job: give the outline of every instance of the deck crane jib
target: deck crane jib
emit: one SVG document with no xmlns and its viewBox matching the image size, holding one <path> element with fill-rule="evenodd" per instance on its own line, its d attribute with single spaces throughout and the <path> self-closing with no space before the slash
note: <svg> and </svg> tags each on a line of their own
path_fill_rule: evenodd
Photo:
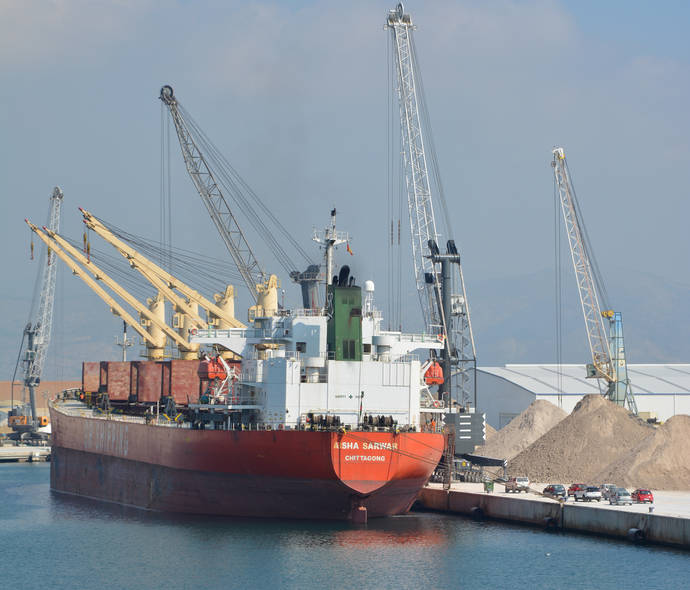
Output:
<svg viewBox="0 0 690 590">
<path fill-rule="evenodd" d="M 98 295 L 109 307 L 113 314 L 119 316 L 129 325 L 134 328 L 147 344 L 148 357 L 152 359 L 163 358 L 163 352 L 165 345 L 165 336 L 161 339 L 144 329 L 144 324 L 131 315 L 120 305 L 116 299 L 101 287 L 101 282 L 110 288 L 117 294 L 123 296 L 118 291 L 119 285 L 113 285 L 109 277 L 91 261 L 86 262 L 86 258 L 81 253 L 66 242 L 62 243 L 56 233 L 46 228 L 40 229 L 29 221 L 25 220 L 28 226 L 47 247 L 70 268 L 73 275 L 78 277 Z M 152 307 L 150 311 L 164 320 L 164 313 L 157 313 Z M 83 267 L 76 261 L 83 262 Z M 131 304 L 124 296 L 125 301 Z"/>
<path fill-rule="evenodd" d="M 249 310 L 249 318 L 275 315 L 279 307 L 277 294 L 279 283 L 276 275 L 267 273 L 259 262 L 236 215 L 238 211 L 268 246 L 287 274 L 297 277 L 302 273 L 296 272 L 297 265 L 285 249 L 285 244 L 307 261 L 309 257 L 293 237 L 232 167 L 179 102 L 170 84 L 161 88 L 159 99 L 168 109 L 175 127 L 187 170 L 215 226 L 255 303 Z"/>
<path fill-rule="evenodd" d="M 452 235 L 449 216 L 442 187 L 414 44 L 413 33 L 415 27 L 409 14 L 405 14 L 403 4 L 399 3 L 395 9 L 389 11 L 385 26 L 391 33 L 394 72 L 392 78 L 399 105 L 401 150 L 406 189 L 415 282 L 426 330 L 438 333 L 444 340 L 445 346 L 441 353 L 444 383 L 439 389 L 440 395 L 447 394 L 454 401 L 463 405 L 476 403 L 473 373 L 476 366 L 476 355 L 460 257 Z M 445 254 L 441 252 L 434 200 L 440 207 L 447 237 Z"/>
<path fill-rule="evenodd" d="M 628 406 L 631 412 L 637 415 L 637 408 L 628 377 L 623 335 L 622 314 L 606 308 L 602 311 L 603 280 L 599 276 L 584 225 L 563 148 L 558 147 L 553 150 L 552 166 L 554 170 L 556 190 L 562 213 L 576 279 L 592 362 L 587 365 L 587 378 L 598 378 L 606 384 L 605 396 L 621 406 Z"/>
<path fill-rule="evenodd" d="M 176 129 L 186 167 L 194 184 L 216 227 L 254 300 L 258 300 L 257 285 L 265 283 L 268 277 L 256 258 L 217 182 L 205 158 L 193 138 L 192 129 L 185 119 L 171 86 L 166 85 L 161 88 L 160 98 L 168 108 Z"/>
</svg>

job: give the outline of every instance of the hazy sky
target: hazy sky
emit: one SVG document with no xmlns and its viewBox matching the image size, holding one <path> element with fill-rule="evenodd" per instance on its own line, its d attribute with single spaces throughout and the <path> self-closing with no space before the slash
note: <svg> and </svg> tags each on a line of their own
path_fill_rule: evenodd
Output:
<svg viewBox="0 0 690 590">
<path fill-rule="evenodd" d="M 0 181 L 3 284 L 1 290 L 3 372 L 10 373 L 28 311 L 37 267 L 29 261 L 29 236 L 24 217 L 44 225 L 52 186 L 64 189 L 63 232 L 77 239 L 82 233 L 78 205 L 134 233 L 160 237 L 161 85 L 168 84 L 237 170 L 307 248 L 312 225 L 322 227 L 332 206 L 338 207 L 340 226 L 353 234 L 351 261 L 358 279 L 374 278 L 380 305 L 386 300 L 387 83 L 387 35 L 382 26 L 392 1 L 321 2 L 205 2 L 0 0 Z M 600 267 L 623 280 L 607 284 L 610 295 L 621 300 L 654 281 L 655 293 L 638 292 L 641 313 L 653 309 L 663 295 L 690 286 L 690 199 L 690 42 L 687 35 L 690 4 L 683 2 L 506 1 L 408 2 L 405 7 L 418 27 L 416 39 L 440 165 L 456 239 L 461 249 L 470 305 L 476 318 L 496 318 L 502 306 L 520 296 L 515 286 L 554 272 L 552 146 L 564 145 Z M 79 281 L 62 272 L 56 307 L 56 340 L 64 363 L 116 354 L 112 342 L 120 323 Z M 173 244 L 218 257 L 227 256 L 187 175 L 176 142 L 172 152 Z M 489 320 L 475 320 L 475 333 L 490 363 L 553 360 L 542 350 L 536 359 L 482 338 Z M 661 351 L 636 360 L 658 360 L 670 335 L 654 325 L 644 336 Z M 538 322 L 552 321 L 553 312 L 532 304 L 524 312 Z M 297 303 L 298 290 L 283 279 L 289 302 Z M 675 325 L 675 337 L 686 341 L 687 325 Z M 55 374 L 79 375 L 79 369 L 57 369 Z M 501 330 L 519 329 L 507 318 Z M 484 296 L 479 286 L 490 284 L 493 292 Z"/>
</svg>

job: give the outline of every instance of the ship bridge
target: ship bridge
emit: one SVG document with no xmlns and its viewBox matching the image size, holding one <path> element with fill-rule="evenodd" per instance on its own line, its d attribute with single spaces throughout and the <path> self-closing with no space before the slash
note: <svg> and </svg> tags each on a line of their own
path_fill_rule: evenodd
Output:
<svg viewBox="0 0 690 590">
<path fill-rule="evenodd" d="M 267 423 L 296 427 L 306 422 L 308 414 L 338 417 L 342 425 L 359 426 L 366 416 L 387 416 L 401 426 L 421 427 L 421 397 L 429 392 L 423 390 L 423 376 L 417 350 L 441 350 L 444 344 L 442 336 L 381 330 L 381 314 L 368 303 L 362 312 L 360 288 L 355 286 L 331 287 L 332 310 L 314 309 L 283 310 L 276 316 L 255 318 L 253 328 L 201 329 L 192 334 L 190 340 L 204 345 L 218 345 L 242 356 L 242 368 L 237 385 L 238 395 L 255 410 L 260 407 L 258 419 Z"/>
</svg>

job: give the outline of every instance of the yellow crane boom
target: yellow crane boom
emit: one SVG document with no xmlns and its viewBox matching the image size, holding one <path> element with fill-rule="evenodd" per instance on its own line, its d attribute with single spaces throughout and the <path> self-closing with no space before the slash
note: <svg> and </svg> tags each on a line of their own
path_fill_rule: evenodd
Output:
<svg viewBox="0 0 690 590">
<path fill-rule="evenodd" d="M 191 347 L 189 341 L 183 337 L 166 323 L 161 321 L 155 314 L 150 311 L 148 307 L 140 302 L 101 269 L 70 244 L 63 238 L 56 233 L 43 228 L 48 237 L 57 243 L 82 265 L 89 272 L 93 275 L 96 280 L 100 280 L 110 288 L 129 305 L 136 309 L 139 313 L 147 318 L 180 346 L 188 348 Z"/>
<path fill-rule="evenodd" d="M 185 302 L 171 290 L 175 288 L 192 301 L 198 303 L 201 307 L 227 322 L 232 328 L 246 328 L 246 326 L 235 318 L 227 314 L 224 310 L 184 283 L 157 265 L 116 237 L 104 224 L 89 212 L 80 208 L 86 225 L 117 249 L 131 264 L 135 268 L 153 284 L 159 288 L 173 303 L 191 318 L 198 325 L 203 328 L 207 328 L 207 323 Z"/>
<path fill-rule="evenodd" d="M 106 304 L 110 306 L 112 311 L 126 322 L 143 338 L 152 346 L 157 347 L 158 343 L 140 324 L 137 320 L 133 317 L 109 294 L 93 279 L 87 274 L 54 242 L 42 231 L 27 219 L 25 221 L 34 233 L 72 270 L 73 274 L 82 279 Z"/>
</svg>

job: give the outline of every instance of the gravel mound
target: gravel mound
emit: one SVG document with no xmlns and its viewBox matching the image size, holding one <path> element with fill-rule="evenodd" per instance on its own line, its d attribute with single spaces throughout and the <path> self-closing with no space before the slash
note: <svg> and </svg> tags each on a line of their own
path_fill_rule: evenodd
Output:
<svg viewBox="0 0 690 590">
<path fill-rule="evenodd" d="M 648 436 L 600 472 L 595 480 L 612 482 L 629 487 L 646 487 L 665 490 L 690 490 L 690 415 L 675 415 Z"/>
<path fill-rule="evenodd" d="M 530 406 L 519 415 L 514 418 L 503 428 L 498 431 L 489 439 L 488 426 L 487 430 L 487 442 L 474 451 L 478 455 L 495 458 L 504 458 L 510 460 L 551 429 L 567 416 L 566 412 L 546 400 L 535 400 Z"/>
<path fill-rule="evenodd" d="M 644 440 L 654 434 L 655 429 L 641 420 L 631 416 L 626 409 L 598 395 L 586 395 L 575 407 L 572 413 L 517 455 L 509 462 L 508 469 L 510 475 L 518 476 L 527 475 L 532 481 L 568 483 L 578 481 L 595 484 L 612 480 L 601 475 L 609 465 L 617 464 Z M 614 478 L 613 483 L 620 483 Z"/>
</svg>

